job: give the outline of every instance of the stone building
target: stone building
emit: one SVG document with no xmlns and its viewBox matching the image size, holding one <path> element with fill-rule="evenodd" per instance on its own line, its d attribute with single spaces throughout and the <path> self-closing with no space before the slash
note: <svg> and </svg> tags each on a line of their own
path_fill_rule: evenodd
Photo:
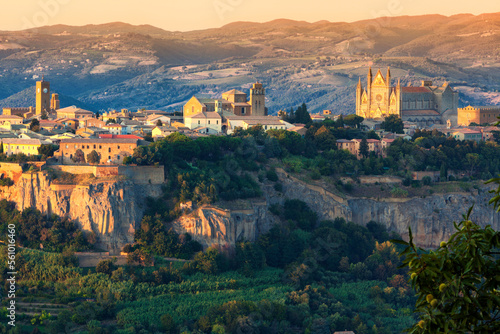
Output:
<svg viewBox="0 0 500 334">
<path fill-rule="evenodd" d="M 94 117 L 95 114 L 91 111 L 86 110 L 79 108 L 75 106 L 71 106 L 69 107 L 68 107 L 56 110 L 57 116 L 57 118 L 59 118 L 82 119 L 92 117 Z"/>
<path fill-rule="evenodd" d="M 265 106 L 265 89 L 262 84 L 257 82 L 253 84 L 252 88 L 250 90 L 250 99 L 247 101 L 247 94 L 243 92 L 234 89 L 223 93 L 221 99 L 197 98 L 194 96 L 184 105 L 183 110 L 184 117 L 198 114 L 204 112 L 216 112 L 222 115 L 231 114 L 241 116 L 267 116 L 267 109 Z"/>
<path fill-rule="evenodd" d="M 469 106 L 458 109 L 458 126 L 468 126 L 472 123 L 481 124 L 490 123 L 498 121 L 498 117 L 500 116 L 500 106 Z"/>
<path fill-rule="evenodd" d="M 367 77 L 367 84 L 366 88 L 363 87 L 360 78 L 356 90 L 356 114 L 367 119 L 382 119 L 390 115 L 397 115 L 401 117 L 403 121 L 415 122 L 421 125 L 442 124 L 449 120 L 456 124 L 457 119 L 458 99 L 458 93 L 454 90 L 446 83 L 440 87 L 432 85 L 432 81 L 422 81 L 421 87 L 402 87 L 399 80 L 395 87 L 391 86 L 391 73 L 388 67 L 385 79 L 379 68 L 374 78 L 370 67 Z"/>
<path fill-rule="evenodd" d="M 44 80 L 44 78 L 42 75 L 42 80 L 36 82 L 36 90 L 35 99 L 36 103 L 35 107 L 29 106 L 31 107 L 9 108 L 3 108 L 3 115 L 15 115 L 20 116 L 24 118 L 30 118 L 36 115 L 40 115 L 43 113 L 49 114 L 53 112 L 59 108 L 60 103 L 58 94 L 50 94 L 50 82 Z"/>
<path fill-rule="evenodd" d="M 80 150 L 84 153 L 85 159 L 87 159 L 87 155 L 94 150 L 101 156 L 100 164 L 121 164 L 125 156 L 131 156 L 136 148 L 141 145 L 144 145 L 143 141 L 136 139 L 111 139 L 89 138 L 85 139 L 79 138 L 61 140 L 59 150 L 55 152 L 54 157 L 58 159 L 59 163 L 64 164 L 74 164 L 73 157 L 75 157 L 77 151 Z"/>
</svg>

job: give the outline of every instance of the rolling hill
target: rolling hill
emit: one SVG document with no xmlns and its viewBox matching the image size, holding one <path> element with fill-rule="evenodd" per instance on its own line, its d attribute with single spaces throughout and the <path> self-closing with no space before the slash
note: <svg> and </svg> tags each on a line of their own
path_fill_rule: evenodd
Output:
<svg viewBox="0 0 500 334">
<path fill-rule="evenodd" d="M 57 25 L 22 31 L 0 32 L 0 107 L 26 106 L 32 99 L 29 90 L 42 75 L 51 82 L 52 90 L 62 95 L 62 104 L 80 104 L 94 110 L 147 108 L 179 110 L 182 103 L 193 95 L 218 97 L 225 90 L 235 88 L 246 90 L 252 82 L 260 81 L 267 87 L 267 104 L 271 113 L 306 102 L 312 111 L 328 109 L 347 114 L 354 111 L 354 87 L 360 77 L 364 80 L 369 66 L 384 68 L 391 65 L 394 78 L 399 77 L 403 84 L 418 84 L 421 79 L 431 79 L 440 84 L 446 81 L 461 91 L 461 104 L 491 104 L 500 102 L 500 13 L 478 15 L 463 14 L 448 17 L 439 15 L 388 17 L 350 23 L 321 21 L 313 23 L 281 19 L 263 23 L 235 22 L 219 28 L 185 32 L 170 32 L 148 25 L 135 26 L 119 22 L 100 25 L 73 26 Z"/>
</svg>

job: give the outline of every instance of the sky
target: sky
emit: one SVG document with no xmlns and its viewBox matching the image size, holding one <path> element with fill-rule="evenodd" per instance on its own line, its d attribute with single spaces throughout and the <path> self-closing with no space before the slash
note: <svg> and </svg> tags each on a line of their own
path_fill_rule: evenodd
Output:
<svg viewBox="0 0 500 334">
<path fill-rule="evenodd" d="M 4 1 L 0 5 L 0 30 L 20 30 L 47 25 L 63 24 L 72 25 L 99 24 L 119 21 L 136 25 L 149 24 L 170 31 L 185 31 L 219 27 L 232 22 L 239 21 L 265 22 L 281 18 L 313 22 L 324 20 L 335 22 L 349 22 L 386 16 L 435 14 L 450 15 L 465 13 L 475 14 L 500 12 L 500 2 L 496 0 L 477 0 L 473 1 L 455 0 L 341 0 L 217 0 L 57 0 L 32 0 Z"/>
</svg>

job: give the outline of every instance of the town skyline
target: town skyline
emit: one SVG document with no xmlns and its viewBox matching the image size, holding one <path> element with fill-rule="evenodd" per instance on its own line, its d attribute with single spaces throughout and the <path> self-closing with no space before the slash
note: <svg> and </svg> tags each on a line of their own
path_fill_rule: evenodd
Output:
<svg viewBox="0 0 500 334">
<path fill-rule="evenodd" d="M 295 0 L 287 3 L 285 8 L 277 1 L 268 1 L 256 0 L 251 2 L 243 0 L 221 0 L 205 1 L 193 0 L 186 2 L 165 3 L 155 0 L 147 0 L 140 3 L 109 1 L 104 3 L 93 0 L 86 1 L 74 0 L 27 0 L 22 6 L 12 3 L 0 4 L 0 11 L 11 13 L 0 24 L 0 30 L 13 31 L 60 24 L 81 26 L 89 24 L 102 24 L 114 22 L 121 22 L 137 25 L 148 24 L 169 31 L 186 31 L 215 28 L 234 22 L 244 21 L 261 23 L 281 19 L 286 19 L 313 22 L 323 21 L 336 22 L 350 22 L 396 16 L 435 15 L 451 16 L 461 14 L 469 14 L 476 15 L 499 12 L 500 6 L 490 1 L 477 1 L 473 3 L 457 3 L 447 0 L 438 3 L 427 0 L 422 1 L 417 4 L 398 0 L 379 0 L 375 1 L 359 0 L 343 4 L 329 3 L 313 0 L 306 3 Z M 188 17 L 178 13 L 189 13 Z"/>
</svg>

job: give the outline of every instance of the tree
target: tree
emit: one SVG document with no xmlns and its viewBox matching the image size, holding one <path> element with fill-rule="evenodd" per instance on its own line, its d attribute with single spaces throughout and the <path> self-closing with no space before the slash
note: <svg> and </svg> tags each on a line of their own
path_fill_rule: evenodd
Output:
<svg viewBox="0 0 500 334">
<path fill-rule="evenodd" d="M 369 155 L 369 147 L 366 139 L 364 137 L 361 141 L 359 149 L 359 154 L 365 158 Z"/>
<path fill-rule="evenodd" d="M 78 149 L 75 153 L 75 154 L 72 159 L 75 163 L 85 163 L 85 156 L 84 152 L 80 149 Z"/>
<path fill-rule="evenodd" d="M 40 129 L 40 123 L 38 119 L 33 119 L 30 124 L 29 128 L 31 131 L 38 132 Z"/>
<path fill-rule="evenodd" d="M 353 114 L 352 114 L 343 118 L 343 120 L 344 124 L 349 126 L 359 128 L 361 124 L 364 120 L 364 118 L 360 116 Z"/>
<path fill-rule="evenodd" d="M 44 109 L 41 114 L 41 118 L 42 120 L 46 120 L 48 119 L 48 115 L 46 111 Z"/>
<path fill-rule="evenodd" d="M 307 107 L 305 103 L 303 103 L 300 107 L 299 106 L 295 112 L 295 118 L 293 121 L 293 123 L 300 123 L 307 124 L 311 122 L 312 121 L 310 116 L 307 110 Z"/>
<path fill-rule="evenodd" d="M 38 148 L 38 152 L 41 156 L 42 154 L 42 159 L 46 159 L 49 157 L 53 156 L 54 152 L 60 148 L 56 145 L 48 144 L 43 144 Z"/>
<path fill-rule="evenodd" d="M 157 120 L 156 125 L 157 126 L 163 126 L 163 124 L 161 120 Z"/>
<path fill-rule="evenodd" d="M 97 264 L 96 268 L 96 272 L 98 273 L 102 273 L 106 274 L 110 276 L 112 273 L 116 268 L 114 264 L 115 261 L 113 260 L 102 260 Z"/>
<path fill-rule="evenodd" d="M 407 247 L 400 255 L 404 255 L 403 266 L 408 266 L 411 276 L 410 281 L 417 294 L 416 310 L 421 320 L 408 331 L 412 333 L 495 333 L 500 331 L 500 294 L 497 289 L 499 284 L 499 269 L 498 248 L 500 248 L 500 233 L 492 229 L 490 225 L 482 228 L 470 220 L 471 207 L 461 223 L 455 225 L 456 231 L 447 242 L 443 241 L 437 249 L 432 251 L 426 251 L 415 246 L 410 228 L 409 242 L 394 241 Z"/>
<path fill-rule="evenodd" d="M 99 164 L 100 162 L 101 157 L 99 153 L 98 153 L 94 150 L 92 150 L 87 156 L 87 162 L 93 164 Z"/>
<path fill-rule="evenodd" d="M 402 134 L 403 133 L 404 125 L 402 120 L 399 116 L 395 115 L 390 115 L 385 118 L 385 119 L 381 124 L 381 126 L 385 131 Z"/>
</svg>

